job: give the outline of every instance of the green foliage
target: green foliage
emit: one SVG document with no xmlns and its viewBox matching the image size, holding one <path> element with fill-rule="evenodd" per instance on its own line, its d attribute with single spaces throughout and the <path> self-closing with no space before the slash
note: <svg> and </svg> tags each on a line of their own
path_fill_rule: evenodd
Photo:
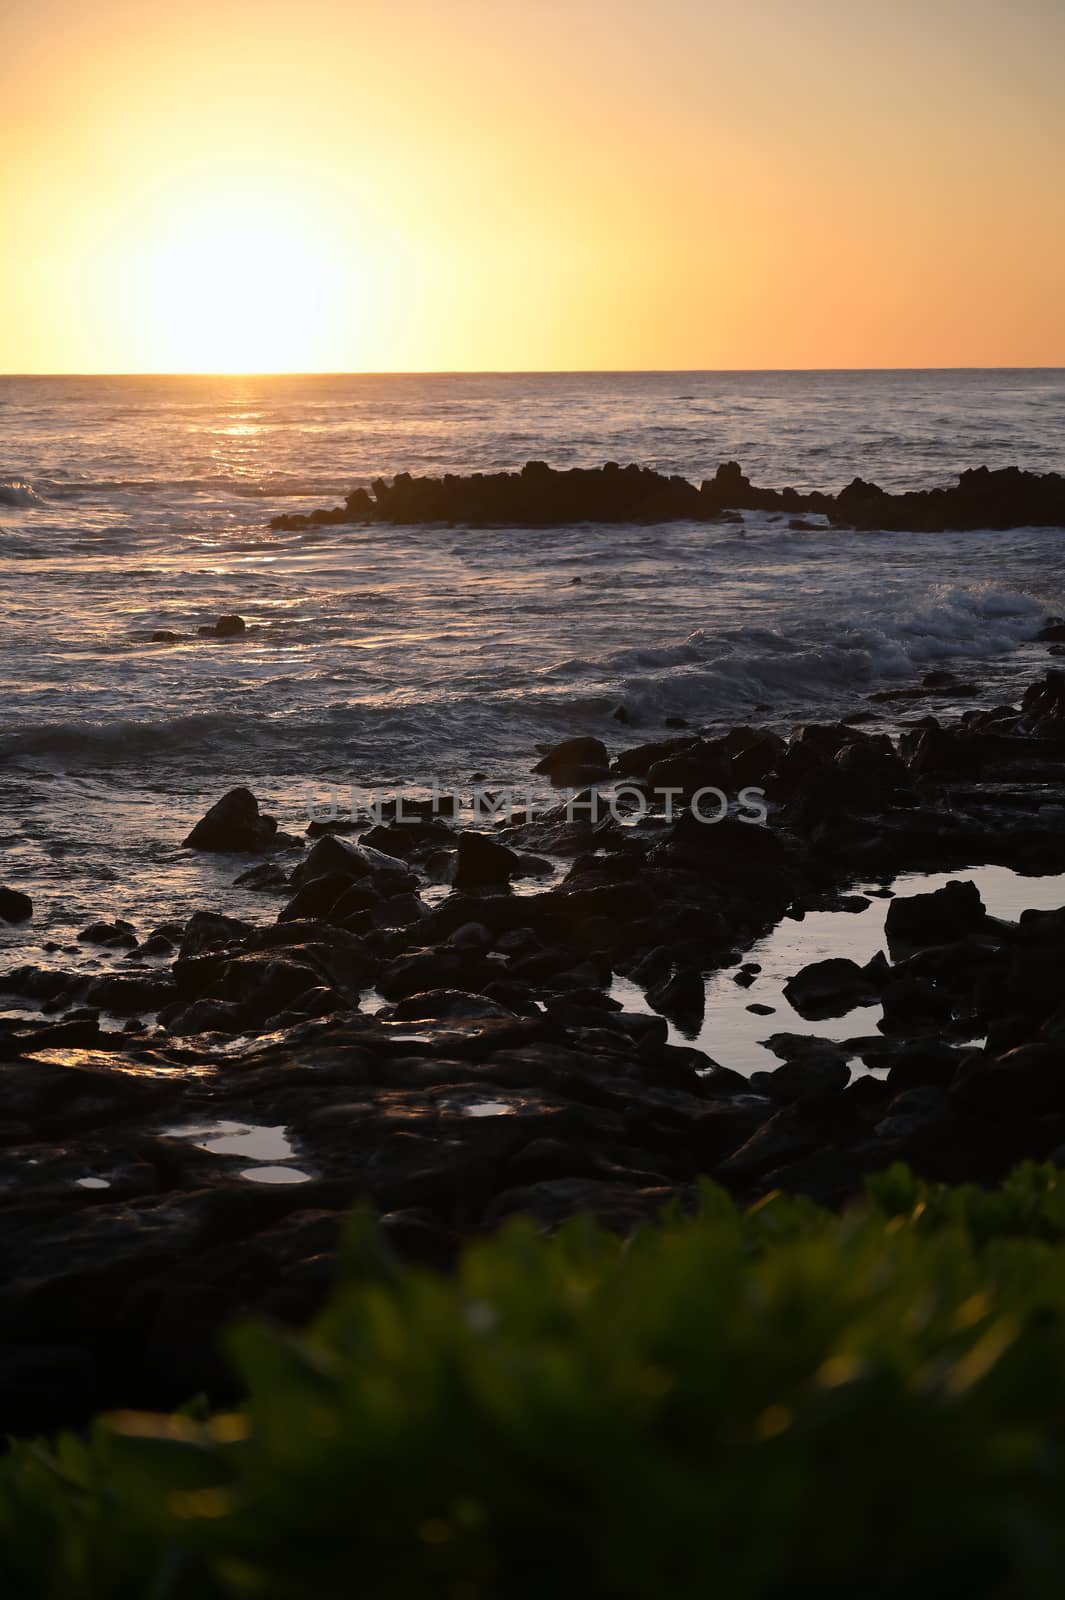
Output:
<svg viewBox="0 0 1065 1600">
<path fill-rule="evenodd" d="M 523 1223 L 467 1250 L 456 1280 L 396 1266 L 364 1218 L 352 1222 L 343 1281 L 315 1326 L 300 1337 L 256 1323 L 235 1329 L 230 1340 L 250 1398 L 241 1414 L 101 1418 L 88 1438 L 16 1444 L 0 1466 L 0 1594 L 54 1600 L 275 1600 L 441 1596 L 451 1600 L 634 1600 L 655 1597 L 897 1596 L 1058 1596 L 1065 1580 L 1065 1188 L 1052 1168 L 1024 1167 L 997 1193 L 929 1188 L 897 1168 L 871 1184 L 866 1202 L 837 1217 L 778 1194 L 747 1213 L 707 1186 L 697 1216 L 672 1215 L 624 1242 L 580 1220 L 548 1240 Z"/>
</svg>

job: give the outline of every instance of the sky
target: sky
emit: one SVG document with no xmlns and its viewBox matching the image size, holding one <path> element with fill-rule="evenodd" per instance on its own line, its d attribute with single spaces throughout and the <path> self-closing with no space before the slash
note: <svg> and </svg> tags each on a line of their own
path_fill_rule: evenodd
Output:
<svg viewBox="0 0 1065 1600">
<path fill-rule="evenodd" d="M 1065 7 L 1060 0 L 638 0 L 39 0 L 6 0 L 0 35 L 0 372 L 551 370 L 1065 365 L 1065 94 Z"/>
</svg>

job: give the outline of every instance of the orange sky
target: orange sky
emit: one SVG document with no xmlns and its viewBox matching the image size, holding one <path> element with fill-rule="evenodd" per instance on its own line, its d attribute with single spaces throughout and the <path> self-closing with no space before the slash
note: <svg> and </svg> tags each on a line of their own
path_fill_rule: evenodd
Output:
<svg viewBox="0 0 1065 1600">
<path fill-rule="evenodd" d="M 6 8 L 0 69 L 0 201 L 0 371 L 389 370 L 1007 365 L 1065 365 L 1065 94 L 1065 9 L 1060 0 L 877 0 L 392 0 L 181 0 L 17 0 Z"/>
</svg>

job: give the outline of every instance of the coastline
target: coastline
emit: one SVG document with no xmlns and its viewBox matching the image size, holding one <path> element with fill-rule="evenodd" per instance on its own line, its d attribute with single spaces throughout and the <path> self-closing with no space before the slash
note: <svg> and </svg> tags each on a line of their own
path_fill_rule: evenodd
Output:
<svg viewBox="0 0 1065 1600">
<path fill-rule="evenodd" d="M 247 1309 L 302 1322 L 327 1292 L 342 1215 L 353 1202 L 370 1202 L 400 1256 L 446 1267 L 462 1242 L 522 1212 L 548 1228 L 583 1210 L 626 1232 L 674 1198 L 692 1205 L 699 1177 L 710 1175 L 744 1202 L 780 1187 L 838 1207 L 873 1173 L 903 1159 L 927 1179 L 995 1184 L 1022 1158 L 1047 1159 L 1065 1145 L 1057 968 L 1065 926 L 1060 913 L 1030 910 L 1014 926 L 988 914 L 975 888 L 888 897 L 899 876 L 999 865 L 1024 875 L 1065 875 L 1065 680 L 1052 673 L 1032 684 L 1019 708 L 972 709 L 948 724 L 927 714 L 897 740 L 848 723 L 807 726 L 789 738 L 747 727 L 713 739 L 686 730 L 610 758 L 598 739 L 571 741 L 540 758 L 541 775 L 586 797 L 622 782 L 652 797 L 644 816 L 567 817 L 563 803 L 539 817 L 469 830 L 432 814 L 346 831 L 342 817 L 305 842 L 263 820 L 252 795 L 229 800 L 189 838 L 257 878 L 266 917 L 255 926 L 226 916 L 225 904 L 150 932 L 106 923 L 84 934 L 114 965 L 97 976 L 15 966 L 2 981 L 43 1015 L 6 1021 L 0 1041 L 7 1098 L 4 1237 L 14 1268 L 4 1301 L 6 1427 L 22 1432 L 80 1420 L 115 1404 L 169 1408 L 198 1390 L 225 1399 L 229 1380 L 215 1341 L 222 1324 Z M 780 1067 L 746 1076 L 689 1043 L 706 1003 L 708 978 L 723 973 L 759 1005 L 749 947 L 781 921 L 835 910 L 843 923 L 872 893 L 887 898 L 887 951 L 860 965 L 841 955 L 791 975 L 793 1008 L 812 1022 L 802 1034 L 764 1018 Z M 734 798 L 747 786 L 766 792 L 767 823 L 699 820 L 690 802 L 709 788 Z M 816 1019 L 854 1014 L 851 1038 L 819 1036 Z M 680 796 L 671 822 L 658 796 Z"/>
</svg>

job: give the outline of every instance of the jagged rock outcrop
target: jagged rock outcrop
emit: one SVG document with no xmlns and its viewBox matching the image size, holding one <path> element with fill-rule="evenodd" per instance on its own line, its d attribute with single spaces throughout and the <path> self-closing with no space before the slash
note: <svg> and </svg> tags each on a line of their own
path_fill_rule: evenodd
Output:
<svg viewBox="0 0 1065 1600">
<path fill-rule="evenodd" d="M 342 506 L 274 517 L 270 527 L 293 530 L 321 525 L 380 522 L 389 524 L 460 523 L 476 525 L 551 526 L 583 522 L 625 523 L 632 522 L 709 521 L 733 511 L 822 514 L 837 526 L 906 531 L 932 531 L 1065 525 L 1065 477 L 1055 473 L 1035 474 L 1013 466 L 994 470 L 982 466 L 962 473 L 956 486 L 893 494 L 858 477 L 837 494 L 754 487 L 735 461 L 720 464 L 713 477 L 696 486 L 687 479 L 633 464 L 559 470 L 541 461 L 528 461 L 520 471 L 418 478 L 406 472 L 351 491 Z"/>
</svg>

